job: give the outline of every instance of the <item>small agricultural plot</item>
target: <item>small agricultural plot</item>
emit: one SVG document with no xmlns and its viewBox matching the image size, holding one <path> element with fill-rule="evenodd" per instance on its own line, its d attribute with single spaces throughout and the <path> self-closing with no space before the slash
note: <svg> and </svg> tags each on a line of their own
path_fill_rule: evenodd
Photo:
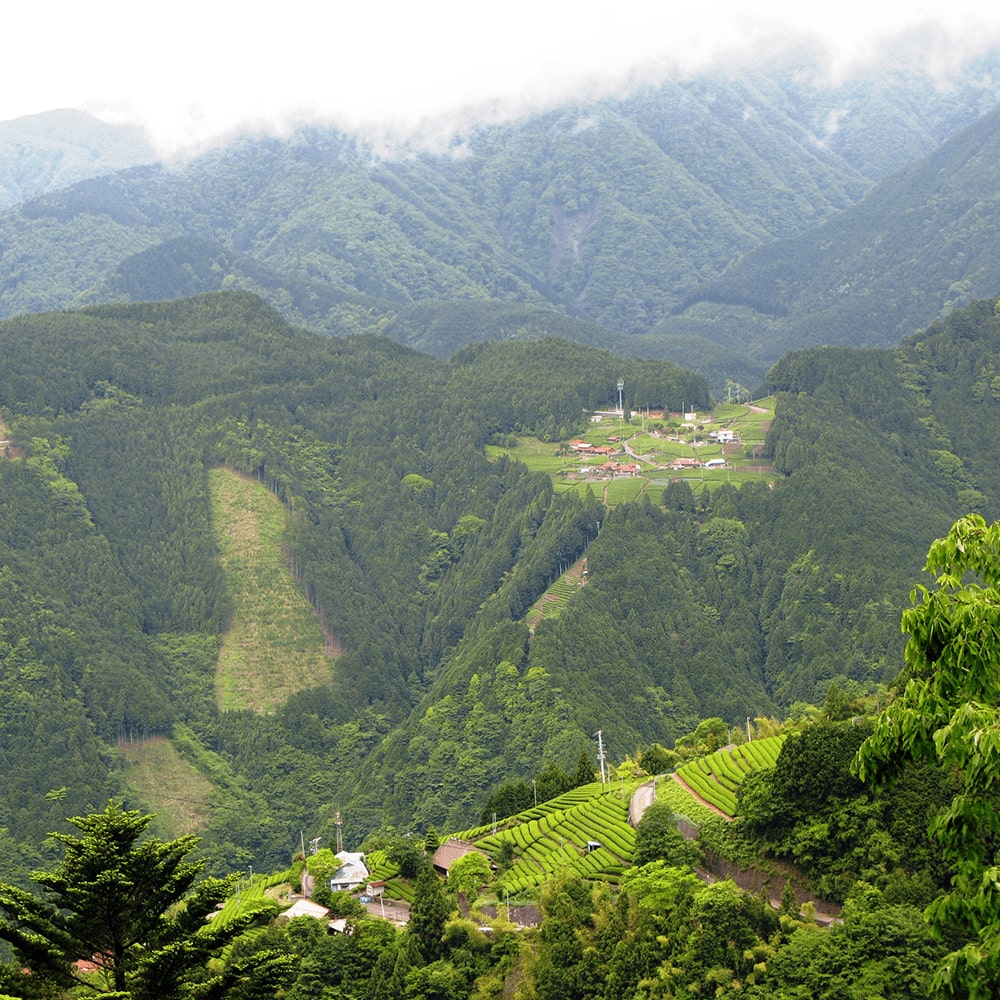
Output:
<svg viewBox="0 0 1000 1000">
<path fill-rule="evenodd" d="M 238 883 L 234 892 L 212 919 L 220 926 L 225 926 L 259 912 L 280 908 L 290 903 L 290 882 L 295 878 L 291 870 L 267 875 L 250 876 L 245 880 Z M 284 891 L 279 891 L 279 887 L 284 887 Z"/>
<path fill-rule="evenodd" d="M 677 770 L 677 776 L 696 796 L 730 817 L 736 812 L 736 792 L 746 775 L 753 771 L 774 766 L 785 736 L 775 736 L 721 749 L 705 757 L 686 763 Z"/>
<path fill-rule="evenodd" d="M 554 618 L 558 616 L 572 597 L 586 583 L 586 558 L 581 558 L 552 584 L 548 588 L 529 610 L 526 619 L 530 627 L 534 628 L 543 618 Z"/>
<path fill-rule="evenodd" d="M 635 833 L 628 821 L 628 802 L 620 790 L 594 783 L 576 789 L 498 824 L 495 831 L 492 824 L 457 834 L 461 839 L 470 840 L 495 857 L 506 841 L 513 845 L 514 864 L 502 877 L 498 887 L 512 895 L 531 891 L 560 871 L 570 870 L 585 878 L 616 883 L 622 871 L 632 863 L 635 846 Z"/>
<path fill-rule="evenodd" d="M 381 881 L 385 882 L 384 895 L 391 900 L 403 900 L 412 903 L 414 896 L 414 889 L 410 883 L 399 877 L 400 870 L 398 865 L 387 858 L 384 850 L 376 849 L 365 853 L 365 864 L 369 871 L 369 881 L 374 882 Z"/>
</svg>

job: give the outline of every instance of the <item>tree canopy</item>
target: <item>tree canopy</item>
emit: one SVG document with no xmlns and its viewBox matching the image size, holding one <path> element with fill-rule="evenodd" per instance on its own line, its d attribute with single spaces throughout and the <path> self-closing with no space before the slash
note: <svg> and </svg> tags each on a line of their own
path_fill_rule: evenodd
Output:
<svg viewBox="0 0 1000 1000">
<path fill-rule="evenodd" d="M 936 813 L 930 827 L 952 869 L 952 890 L 931 904 L 926 915 L 939 931 L 958 944 L 939 970 L 935 983 L 951 996 L 994 997 L 1000 989 L 1000 870 L 994 853 L 1000 840 L 1000 812 L 996 807 L 1000 784 L 1000 547 L 1000 521 L 988 525 L 980 515 L 970 514 L 956 522 L 947 535 L 930 546 L 925 569 L 937 575 L 934 587 L 914 587 L 911 607 L 903 613 L 902 628 L 907 634 L 903 692 L 881 714 L 856 758 L 857 775 L 876 786 L 895 779 L 913 762 L 934 762 L 958 776 L 959 788 L 949 804 Z"/>
<path fill-rule="evenodd" d="M 0 938 L 10 942 L 23 965 L 31 995 L 61 996 L 64 989 L 83 985 L 99 993 L 115 992 L 137 1000 L 223 995 L 225 976 L 210 980 L 204 963 L 246 925 L 237 922 L 222 926 L 205 921 L 232 890 L 232 880 L 211 878 L 196 884 L 204 863 L 189 857 L 197 844 L 195 836 L 166 841 L 143 837 L 153 817 L 126 809 L 112 800 L 104 811 L 68 820 L 82 835 L 52 834 L 66 848 L 63 860 L 51 871 L 35 871 L 31 878 L 42 891 L 40 896 L 8 884 L 0 884 Z M 288 970 L 287 960 L 261 961 L 260 977 L 267 980 Z M 196 995 L 190 991 L 198 980 Z"/>
</svg>

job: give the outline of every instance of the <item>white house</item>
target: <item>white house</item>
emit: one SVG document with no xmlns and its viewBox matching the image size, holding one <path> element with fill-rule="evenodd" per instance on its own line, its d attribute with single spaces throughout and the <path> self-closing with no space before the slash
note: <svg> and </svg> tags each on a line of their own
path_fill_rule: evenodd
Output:
<svg viewBox="0 0 1000 1000">
<path fill-rule="evenodd" d="M 329 884 L 332 891 L 352 891 L 368 881 L 369 872 L 364 863 L 365 853 L 353 853 L 342 851 L 335 855 L 343 864 L 330 878 Z"/>
</svg>

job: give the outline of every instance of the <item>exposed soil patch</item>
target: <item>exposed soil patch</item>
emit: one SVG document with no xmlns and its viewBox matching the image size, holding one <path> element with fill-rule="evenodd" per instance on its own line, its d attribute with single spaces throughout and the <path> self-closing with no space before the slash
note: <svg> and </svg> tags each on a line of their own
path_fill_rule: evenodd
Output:
<svg viewBox="0 0 1000 1000">
<path fill-rule="evenodd" d="M 19 458 L 23 457 L 23 451 L 10 441 L 9 430 L 0 417 L 0 458 Z"/>
</svg>

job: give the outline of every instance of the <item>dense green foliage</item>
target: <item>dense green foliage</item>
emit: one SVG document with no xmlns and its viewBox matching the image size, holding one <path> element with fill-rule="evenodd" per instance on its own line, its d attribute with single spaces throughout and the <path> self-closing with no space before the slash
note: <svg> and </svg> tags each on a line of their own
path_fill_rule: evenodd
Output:
<svg viewBox="0 0 1000 1000">
<path fill-rule="evenodd" d="M 995 847 L 1000 830 L 996 810 L 998 735 L 1000 728 L 1000 698 L 996 659 L 1000 576 L 997 569 L 1000 523 L 988 526 L 979 515 L 967 515 L 931 546 L 925 569 L 936 575 L 935 588 L 916 587 L 902 623 L 908 636 L 902 695 L 885 709 L 858 755 L 857 772 L 877 787 L 905 775 L 915 761 L 953 776 L 955 796 L 936 810 L 930 830 L 952 872 L 950 892 L 933 904 L 927 914 L 940 934 L 955 945 L 935 979 L 947 996 L 983 998 L 995 995 L 1000 981 L 1000 908 L 998 904 Z"/>
<path fill-rule="evenodd" d="M 821 350 L 788 357 L 770 373 L 780 399 L 769 439 L 777 481 L 694 493 L 685 482 L 665 486 L 662 507 L 644 501 L 609 509 L 585 493 L 555 495 L 549 479 L 507 459 L 487 461 L 483 444 L 523 430 L 561 438 L 579 433 L 589 409 L 613 403 L 619 376 L 650 406 L 709 405 L 705 382 L 666 363 L 632 362 L 557 340 L 476 345 L 443 363 L 374 336 L 329 340 L 296 330 L 245 292 L 24 318 L 0 326 L 0 409 L 23 456 L 0 459 L 4 729 L 3 824 L 30 859 L 67 811 L 80 812 L 124 789 L 117 740 L 164 733 L 216 790 L 202 845 L 216 868 L 280 866 L 306 830 L 331 838 L 335 808 L 352 842 L 381 827 L 463 829 L 480 818 L 493 790 L 556 770 L 573 776 L 602 728 L 614 760 L 638 746 L 669 746 L 707 719 L 718 720 L 721 741 L 746 719 L 857 696 L 893 679 L 902 647 L 897 616 L 926 538 L 939 534 L 972 488 L 987 512 L 993 503 L 985 476 L 997 445 L 984 433 L 971 456 L 958 429 L 969 414 L 992 407 L 992 393 L 960 390 L 964 379 L 987 385 L 997 322 L 990 304 L 975 305 L 892 353 Z M 213 694 L 214 655 L 230 606 L 209 523 L 208 469 L 223 463 L 262 480 L 287 506 L 287 551 L 301 585 L 342 647 L 330 685 L 298 692 L 272 715 L 218 711 Z M 531 633 L 523 616 L 548 585 L 585 552 L 589 581 Z"/>
<path fill-rule="evenodd" d="M 66 853 L 54 870 L 32 872 L 32 879 L 45 892 L 42 898 L 14 886 L 0 884 L 0 937 L 11 943 L 24 971 L 7 986 L 35 997 L 64 997 L 67 989 L 85 986 L 99 995 L 127 996 L 134 1000 L 229 996 L 231 987 L 247 974 L 241 969 L 210 977 L 206 963 L 248 925 L 248 919 L 224 924 L 218 918 L 206 922 L 232 890 L 233 880 L 210 879 L 197 882 L 203 864 L 188 857 L 198 842 L 193 836 L 165 842 L 143 836 L 152 818 L 110 803 L 102 813 L 74 817 L 69 821 L 82 835 L 56 834 Z M 271 993 L 290 973 L 290 963 L 285 956 L 261 957 L 250 977 Z"/>
</svg>

